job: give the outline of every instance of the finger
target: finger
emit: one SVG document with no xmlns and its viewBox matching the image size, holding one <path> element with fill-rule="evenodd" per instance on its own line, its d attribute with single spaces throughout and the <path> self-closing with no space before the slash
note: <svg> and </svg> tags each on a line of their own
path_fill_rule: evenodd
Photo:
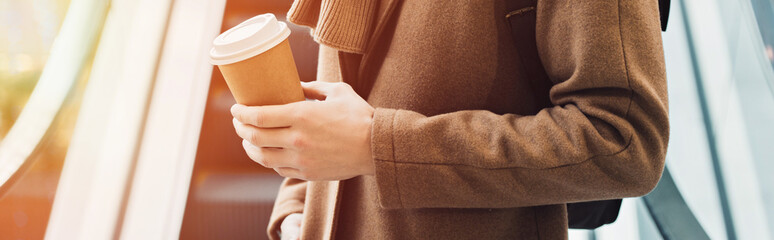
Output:
<svg viewBox="0 0 774 240">
<path fill-rule="evenodd" d="M 299 237 L 300 234 L 296 233 L 295 234 L 287 233 L 283 233 L 281 230 L 281 240 L 297 240 L 301 239 Z"/>
<path fill-rule="evenodd" d="M 290 239 L 296 239 L 299 237 L 301 230 L 301 226 L 303 219 L 303 214 L 299 213 L 294 213 L 285 217 L 285 218 L 281 224 L 280 229 L 284 240 L 286 236 Z"/>
<path fill-rule="evenodd" d="M 242 123 L 252 125 L 257 127 L 266 128 L 288 127 L 291 126 L 296 115 L 296 103 L 289 103 L 291 104 L 280 105 L 258 106 L 252 106 L 250 107 L 239 104 L 233 105 L 231 109 L 232 116 Z"/>
<path fill-rule="evenodd" d="M 259 164 L 263 166 L 268 168 L 263 153 L 259 150 L 261 149 L 254 146 L 245 140 L 243 140 L 242 143 L 243 148 L 250 159 Z"/>
<path fill-rule="evenodd" d="M 287 226 L 285 225 L 289 226 L 287 227 L 292 229 L 294 227 L 300 227 L 303 220 L 303 214 L 299 213 L 293 213 L 289 215 L 283 220 L 282 226 Z"/>
<path fill-rule="evenodd" d="M 292 167 L 290 153 L 284 149 L 278 148 L 257 147 L 251 144 L 247 141 L 243 139 L 242 144 L 248 157 L 257 163 L 267 168 Z"/>
<path fill-rule="evenodd" d="M 239 122 L 235 117 L 232 121 L 236 132 L 239 137 L 258 147 L 276 147 L 281 148 L 290 147 L 291 143 L 290 138 L 290 129 L 286 128 L 259 128 Z"/>
<path fill-rule="evenodd" d="M 280 226 L 280 231 L 281 239 L 284 240 L 292 240 L 299 239 L 300 235 L 300 227 L 297 226 L 296 227 L 294 223 L 290 223 L 287 221 L 292 221 L 291 217 L 292 217 L 297 214 L 292 214 L 288 216 L 287 216 Z"/>
<path fill-rule="evenodd" d="M 300 236 L 300 229 L 295 229 L 297 230 L 280 230 L 281 236 L 281 240 L 298 240 Z"/>
</svg>

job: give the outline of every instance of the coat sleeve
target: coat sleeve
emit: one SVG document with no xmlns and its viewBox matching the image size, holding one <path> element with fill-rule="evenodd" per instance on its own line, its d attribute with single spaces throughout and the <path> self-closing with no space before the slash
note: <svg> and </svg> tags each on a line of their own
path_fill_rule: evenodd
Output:
<svg viewBox="0 0 774 240">
<path fill-rule="evenodd" d="M 280 240 L 279 232 L 282 221 L 289 215 L 295 213 L 302 213 L 303 211 L 307 186 L 307 181 L 301 180 L 300 179 L 286 178 L 282 183 L 279 190 L 277 198 L 275 201 L 267 229 L 267 233 L 270 239 L 275 240 Z"/>
<path fill-rule="evenodd" d="M 508 208 L 640 196 L 652 190 L 658 182 L 663 168 L 669 133 L 666 82 L 657 0 L 605 0 L 587 1 L 541 0 L 537 6 L 537 42 L 539 55 L 552 82 L 550 97 L 553 106 L 528 116 L 508 114 L 500 115 L 480 110 L 462 111 L 434 116 L 425 116 L 411 111 L 379 108 L 375 111 L 371 144 L 376 170 L 375 174 L 380 204 L 385 208 Z"/>
</svg>

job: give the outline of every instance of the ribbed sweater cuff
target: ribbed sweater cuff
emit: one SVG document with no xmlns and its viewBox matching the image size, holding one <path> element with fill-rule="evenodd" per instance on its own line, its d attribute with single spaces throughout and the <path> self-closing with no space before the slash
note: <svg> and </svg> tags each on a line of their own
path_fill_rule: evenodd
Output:
<svg viewBox="0 0 774 240">
<path fill-rule="evenodd" d="M 298 25 L 309 26 L 307 27 L 315 28 L 320 11 L 320 5 L 315 1 L 295 1 L 292 5 L 287 14 L 287 20 Z"/>
<path fill-rule="evenodd" d="M 365 49 L 373 27 L 377 5 L 375 1 L 369 0 L 323 0 L 322 2 L 310 1 L 295 1 L 288 14 L 288 20 L 296 24 L 309 26 L 314 28 L 313 33 L 314 38 L 317 42 L 342 51 L 362 54 Z"/>
</svg>

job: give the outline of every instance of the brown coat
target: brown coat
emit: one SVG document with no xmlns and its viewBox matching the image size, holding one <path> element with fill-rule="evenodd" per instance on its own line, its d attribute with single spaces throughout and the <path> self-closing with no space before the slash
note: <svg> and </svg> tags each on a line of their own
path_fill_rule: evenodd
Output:
<svg viewBox="0 0 774 240">
<path fill-rule="evenodd" d="M 452 1 L 446 0 L 388 0 L 385 17 L 378 22 L 371 45 L 363 56 L 333 52 L 329 49 L 321 51 L 321 80 L 330 81 L 343 77 L 376 108 L 372 130 L 372 147 L 377 174 L 333 182 L 310 182 L 288 179 L 280 190 L 268 232 L 276 240 L 280 222 L 291 212 L 305 213 L 302 238 L 311 239 L 567 239 L 566 203 L 571 202 L 640 196 L 649 192 L 658 182 L 663 168 L 668 139 L 667 93 L 657 0 L 541 0 L 537 2 L 512 0 Z"/>
</svg>

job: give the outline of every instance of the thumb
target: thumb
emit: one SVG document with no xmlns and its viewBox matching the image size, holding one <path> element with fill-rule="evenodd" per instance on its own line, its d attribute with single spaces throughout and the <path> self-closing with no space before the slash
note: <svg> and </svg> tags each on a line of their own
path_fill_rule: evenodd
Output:
<svg viewBox="0 0 774 240">
<path fill-rule="evenodd" d="M 312 82 L 302 82 L 302 87 L 305 97 L 309 99 L 325 100 L 329 97 L 336 95 L 341 92 L 342 89 L 349 88 L 348 84 L 340 82 L 332 83 L 330 82 L 314 81 Z"/>
<path fill-rule="evenodd" d="M 332 86 L 331 88 L 332 83 L 317 81 L 311 82 L 303 82 L 301 84 L 305 97 L 309 99 L 325 100 L 331 92 Z"/>
</svg>

